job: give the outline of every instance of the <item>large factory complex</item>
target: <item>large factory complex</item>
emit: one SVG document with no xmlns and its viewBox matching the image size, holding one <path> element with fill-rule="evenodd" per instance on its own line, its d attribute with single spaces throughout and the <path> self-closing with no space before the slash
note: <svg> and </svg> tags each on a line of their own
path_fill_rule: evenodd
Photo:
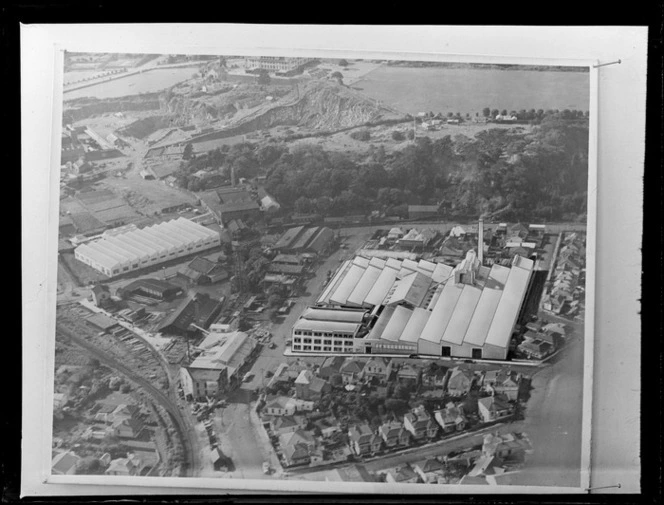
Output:
<svg viewBox="0 0 664 505">
<path fill-rule="evenodd" d="M 501 360 L 507 359 L 511 338 L 530 293 L 534 261 L 515 254 L 510 267 L 496 264 L 490 267 L 482 265 L 482 251 L 470 250 L 456 267 L 424 260 L 367 258 L 360 255 L 343 263 L 327 285 L 314 306 L 307 308 L 293 326 L 291 350 L 294 354 L 303 353 L 409 355 Z"/>
<path fill-rule="evenodd" d="M 139 229 L 134 227 L 116 229 L 105 232 L 99 240 L 84 243 L 75 248 L 75 258 L 107 276 L 112 277 L 151 266 L 218 246 L 222 243 L 219 233 L 182 217 Z"/>
</svg>

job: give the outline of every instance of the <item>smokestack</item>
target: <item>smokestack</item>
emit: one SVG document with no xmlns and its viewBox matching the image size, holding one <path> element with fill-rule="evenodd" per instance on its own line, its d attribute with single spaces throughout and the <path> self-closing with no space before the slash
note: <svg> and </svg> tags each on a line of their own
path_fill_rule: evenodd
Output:
<svg viewBox="0 0 664 505">
<path fill-rule="evenodd" d="M 484 265 L 483 264 L 483 218 L 481 215 L 479 219 L 478 240 L 478 257 L 480 266 Z"/>
<path fill-rule="evenodd" d="M 234 187 L 235 187 L 236 183 L 235 168 L 234 166 L 231 166 L 231 186 Z"/>
</svg>

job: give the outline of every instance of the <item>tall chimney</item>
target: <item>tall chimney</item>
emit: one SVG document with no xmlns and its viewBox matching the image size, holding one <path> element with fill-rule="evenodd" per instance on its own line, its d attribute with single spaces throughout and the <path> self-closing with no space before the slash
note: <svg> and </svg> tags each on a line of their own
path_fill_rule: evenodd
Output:
<svg viewBox="0 0 664 505">
<path fill-rule="evenodd" d="M 484 265 L 483 264 L 483 218 L 481 215 L 479 219 L 478 240 L 478 257 L 480 266 Z"/>
<path fill-rule="evenodd" d="M 232 164 L 230 171 L 231 171 L 231 186 L 234 187 L 235 187 L 236 183 L 235 168 Z"/>
</svg>

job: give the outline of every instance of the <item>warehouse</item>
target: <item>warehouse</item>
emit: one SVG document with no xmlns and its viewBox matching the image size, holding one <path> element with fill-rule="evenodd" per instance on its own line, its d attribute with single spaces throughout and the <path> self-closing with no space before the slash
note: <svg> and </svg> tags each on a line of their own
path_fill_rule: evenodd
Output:
<svg viewBox="0 0 664 505">
<path fill-rule="evenodd" d="M 112 277 L 151 266 L 218 246 L 221 244 L 219 233 L 181 217 L 177 219 L 153 225 L 140 229 L 105 237 L 97 241 L 83 244 L 75 248 L 75 258 L 108 276 Z"/>
<path fill-rule="evenodd" d="M 475 251 L 471 249 L 456 267 L 425 261 L 403 260 L 356 257 L 343 263 L 318 299 L 315 307 L 307 308 L 293 328 L 293 351 L 418 355 L 472 359 L 507 360 L 512 335 L 528 296 L 534 265 L 533 261 L 517 255 L 511 260 L 511 268 L 495 264 L 491 267 L 483 266 Z M 312 337 L 296 347 L 296 337 Z M 365 314 L 359 319 L 358 312 Z"/>
</svg>

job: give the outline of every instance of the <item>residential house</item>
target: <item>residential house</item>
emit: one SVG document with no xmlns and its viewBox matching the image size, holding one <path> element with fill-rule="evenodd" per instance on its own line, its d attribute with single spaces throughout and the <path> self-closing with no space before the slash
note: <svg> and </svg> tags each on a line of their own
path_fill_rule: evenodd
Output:
<svg viewBox="0 0 664 505">
<path fill-rule="evenodd" d="M 72 475 L 76 473 L 76 466 L 81 458 L 73 452 L 62 452 L 53 457 L 51 465 L 51 473 L 54 475 Z"/>
<path fill-rule="evenodd" d="M 416 386 L 419 383 L 422 371 L 420 369 L 414 366 L 409 364 L 405 364 L 398 370 L 397 374 L 397 378 L 398 382 L 404 385 Z"/>
<path fill-rule="evenodd" d="M 444 388 L 446 383 L 448 368 L 443 366 L 438 365 L 434 368 L 430 368 L 424 371 L 422 375 L 422 382 L 425 386 L 433 388 Z"/>
<path fill-rule="evenodd" d="M 506 398 L 498 395 L 499 396 L 491 396 L 479 399 L 478 404 L 479 414 L 483 422 L 492 422 L 512 415 L 514 411 L 514 407 L 508 402 Z"/>
<path fill-rule="evenodd" d="M 395 421 L 382 424 L 377 431 L 382 438 L 386 447 L 391 448 L 401 446 L 406 446 L 410 444 L 410 432 L 404 428 L 404 426 L 401 422 Z"/>
<path fill-rule="evenodd" d="M 554 350 L 553 344 L 545 339 L 539 338 L 539 334 L 536 335 L 528 334 L 532 332 L 527 332 L 523 341 L 518 345 L 517 349 L 530 358 L 538 359 L 543 359 L 551 354 Z"/>
<path fill-rule="evenodd" d="M 392 372 L 392 362 L 390 358 L 376 357 L 371 357 L 366 363 L 364 369 L 364 376 L 369 379 L 375 379 L 381 384 L 386 383 L 389 379 Z"/>
<path fill-rule="evenodd" d="M 376 435 L 367 423 L 352 426 L 349 431 L 349 437 L 352 449 L 356 455 L 361 455 L 373 454 L 381 450 L 382 440 L 378 435 Z"/>
<path fill-rule="evenodd" d="M 333 416 L 330 416 L 314 421 L 314 425 L 320 430 L 321 435 L 325 440 L 331 437 L 335 434 L 340 432 L 340 428 L 337 421 Z"/>
<path fill-rule="evenodd" d="M 420 478 L 423 483 L 437 483 L 440 477 L 445 477 L 446 473 L 444 464 L 434 458 L 430 458 L 413 464 L 413 468 Z"/>
<path fill-rule="evenodd" d="M 144 424 L 139 420 L 135 418 L 119 418 L 112 424 L 114 436 L 121 438 L 137 438 L 142 433 L 145 428 Z"/>
<path fill-rule="evenodd" d="M 424 407 L 420 405 L 420 406 L 413 409 L 404 416 L 404 426 L 411 434 L 414 440 L 422 440 L 426 438 L 433 438 L 437 435 L 438 429 L 438 425 L 431 417 Z"/>
<path fill-rule="evenodd" d="M 455 396 L 463 396 L 469 392 L 472 384 L 473 377 L 470 371 L 459 367 L 455 367 L 450 372 L 449 377 L 447 380 L 447 390 L 450 395 Z"/>
<path fill-rule="evenodd" d="M 310 370 L 302 370 L 295 381 L 296 393 L 297 398 L 310 401 L 317 401 L 321 399 L 322 395 L 328 392 L 332 387 L 324 380 L 314 376 Z"/>
<path fill-rule="evenodd" d="M 307 422 L 306 418 L 302 416 L 295 415 L 291 416 L 275 416 L 270 421 L 270 429 L 274 434 L 279 435 L 286 433 L 291 433 L 297 431 L 297 430 L 306 428 Z"/>
<path fill-rule="evenodd" d="M 526 454 L 532 453 L 532 447 L 529 440 L 522 433 L 507 433 L 500 435 L 488 434 L 484 436 L 482 448 L 483 455 L 491 456 L 495 456 L 503 460 L 513 460 L 522 461 Z"/>
<path fill-rule="evenodd" d="M 277 416 L 292 416 L 295 412 L 295 405 L 291 402 L 289 397 L 281 396 L 276 397 L 267 399 L 265 404 L 264 411 L 266 415 Z"/>
<path fill-rule="evenodd" d="M 130 457 L 125 457 L 112 460 L 105 472 L 106 475 L 121 476 L 134 476 L 139 474 L 141 466 L 140 460 Z"/>
<path fill-rule="evenodd" d="M 385 474 L 386 478 L 386 482 L 391 483 L 418 483 L 420 478 L 419 474 L 409 465 L 403 465 L 403 466 L 393 469 L 388 470 Z"/>
<path fill-rule="evenodd" d="M 510 371 L 501 369 L 486 372 L 483 379 L 483 389 L 493 395 L 504 395 L 509 401 L 515 401 L 518 399 L 520 386 L 519 387 L 520 378 L 520 374 Z"/>
<path fill-rule="evenodd" d="M 325 360 L 321 365 L 317 373 L 319 377 L 333 384 L 339 384 L 335 381 L 341 381 L 341 369 L 346 359 L 342 356 L 326 357 Z"/>
<path fill-rule="evenodd" d="M 304 430 L 300 429 L 294 432 L 284 434 L 279 437 L 279 441 L 282 451 L 285 466 L 292 466 L 305 464 L 309 464 L 312 458 L 312 454 L 317 448 L 316 440 L 312 434 Z"/>
<path fill-rule="evenodd" d="M 437 410 L 434 413 L 434 417 L 442 429 L 445 434 L 451 433 L 464 430 L 467 425 L 467 420 L 463 412 L 463 408 L 459 405 L 456 405 L 451 402 L 446 405 L 445 409 Z"/>
<path fill-rule="evenodd" d="M 343 384 L 354 384 L 358 382 L 363 378 L 364 374 L 365 362 L 361 360 L 355 359 L 347 359 L 340 368 L 340 372 L 342 377 Z"/>
</svg>

